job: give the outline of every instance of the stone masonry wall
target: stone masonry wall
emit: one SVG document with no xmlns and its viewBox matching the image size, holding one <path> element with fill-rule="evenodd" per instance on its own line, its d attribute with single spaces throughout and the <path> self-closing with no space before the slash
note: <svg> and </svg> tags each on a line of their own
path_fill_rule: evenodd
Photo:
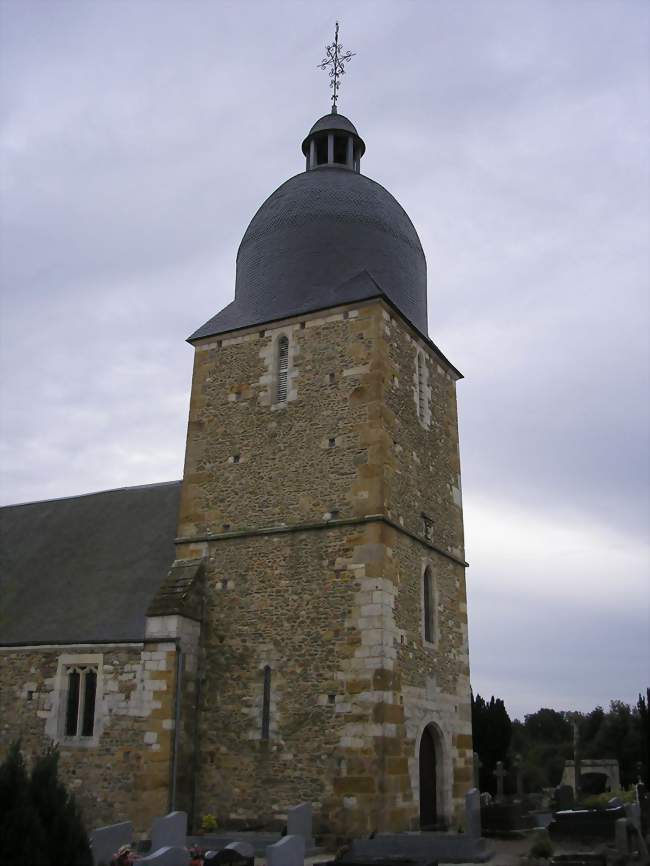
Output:
<svg viewBox="0 0 650 866">
<path fill-rule="evenodd" d="M 313 801 L 319 831 L 338 837 L 417 827 L 419 818 L 418 747 L 423 728 L 432 722 L 440 734 L 441 812 L 453 819 L 466 787 L 471 741 L 462 523 L 455 403 L 455 375 L 423 340 L 378 301 L 276 324 L 271 328 L 206 340 L 197 346 L 191 406 L 177 558 L 207 557 L 207 584 L 201 667 L 203 674 L 199 735 L 201 760 L 197 788 L 197 813 L 216 812 L 221 823 L 282 819 L 288 807 L 306 799 Z M 438 644 L 424 646 L 421 585 L 424 563 L 431 563 L 436 590 Z M 274 347 L 280 334 L 289 337 L 288 401 L 275 406 Z M 262 740 L 263 667 L 271 668 L 270 737 Z M 415 363 L 417 350 L 425 355 L 427 400 L 420 418 Z M 428 540 L 423 529 L 423 512 L 430 522 Z"/>
<path fill-rule="evenodd" d="M 153 817 L 167 812 L 174 719 L 173 702 L 176 653 L 174 643 L 152 643 L 136 645 L 94 645 L 55 647 L 1 648 L 0 655 L 2 689 L 0 693 L 0 760 L 13 740 L 20 738 L 23 750 L 30 762 L 53 741 L 59 743 L 61 775 L 80 803 L 87 829 L 123 820 L 132 820 L 137 833 L 148 833 Z M 95 729 L 98 734 L 92 741 L 68 741 L 63 735 L 65 708 L 65 691 L 60 689 L 59 668 L 61 658 L 81 655 L 92 657 L 99 668 Z"/>
</svg>

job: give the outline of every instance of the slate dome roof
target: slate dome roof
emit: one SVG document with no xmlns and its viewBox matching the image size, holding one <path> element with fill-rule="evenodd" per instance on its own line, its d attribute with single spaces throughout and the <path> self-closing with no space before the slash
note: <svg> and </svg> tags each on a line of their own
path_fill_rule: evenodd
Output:
<svg viewBox="0 0 650 866">
<path fill-rule="evenodd" d="M 318 119 L 311 128 L 306 140 L 315 133 L 332 130 L 338 130 L 345 131 L 358 136 L 358 133 L 353 123 L 346 116 L 336 113 L 330 113 Z"/>
<path fill-rule="evenodd" d="M 287 180 L 262 204 L 246 230 L 238 251 L 234 302 L 193 334 L 190 340 L 377 295 L 385 295 L 419 331 L 427 335 L 426 262 L 418 235 L 406 212 L 391 194 L 379 184 L 349 167 L 330 163 L 312 168 Z M 305 142 L 332 122 L 343 123 L 348 134 L 359 137 L 352 123 L 341 115 L 327 115 L 315 123 Z"/>
</svg>

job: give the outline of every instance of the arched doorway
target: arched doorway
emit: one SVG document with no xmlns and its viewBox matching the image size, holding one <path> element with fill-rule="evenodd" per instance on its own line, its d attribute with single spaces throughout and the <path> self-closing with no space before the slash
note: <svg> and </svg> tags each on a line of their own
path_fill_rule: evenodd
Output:
<svg viewBox="0 0 650 866">
<path fill-rule="evenodd" d="M 420 829 L 436 829 L 438 822 L 437 799 L 437 759 L 435 730 L 432 725 L 428 725 L 423 731 L 420 743 L 419 754 L 420 819 Z"/>
</svg>

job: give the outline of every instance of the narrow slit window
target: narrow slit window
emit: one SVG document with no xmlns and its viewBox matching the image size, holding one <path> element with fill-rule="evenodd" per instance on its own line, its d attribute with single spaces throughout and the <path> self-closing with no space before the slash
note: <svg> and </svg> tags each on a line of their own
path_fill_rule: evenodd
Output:
<svg viewBox="0 0 650 866">
<path fill-rule="evenodd" d="M 430 567 L 427 567 L 424 573 L 423 580 L 423 604 L 424 626 L 424 640 L 433 644 L 434 633 L 433 622 L 433 612 L 434 608 L 433 599 L 433 582 Z"/>
<path fill-rule="evenodd" d="M 94 730 L 95 708 L 95 703 L 97 680 L 97 673 L 93 670 L 89 669 L 85 671 L 84 680 L 84 695 L 82 725 L 81 735 L 85 737 L 92 737 Z"/>
<path fill-rule="evenodd" d="M 418 415 L 422 421 L 425 419 L 426 400 L 425 385 L 425 378 L 424 359 L 421 353 L 418 353 L 417 358 L 417 372 L 418 404 Z"/>
<path fill-rule="evenodd" d="M 261 732 L 262 740 L 268 740 L 270 733 L 270 706 L 271 684 L 271 669 L 268 665 L 264 668 L 263 691 L 262 720 L 262 728 Z"/>
<path fill-rule="evenodd" d="M 285 336 L 281 336 L 278 342 L 277 371 L 276 402 L 286 402 L 288 390 L 288 338 Z"/>
</svg>

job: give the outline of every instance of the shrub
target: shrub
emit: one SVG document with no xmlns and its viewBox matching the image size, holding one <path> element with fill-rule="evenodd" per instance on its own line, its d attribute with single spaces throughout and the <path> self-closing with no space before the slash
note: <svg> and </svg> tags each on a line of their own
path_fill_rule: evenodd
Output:
<svg viewBox="0 0 650 866">
<path fill-rule="evenodd" d="M 210 833 L 215 831 L 217 827 L 217 822 L 216 817 L 212 814 L 207 814 L 203 816 L 201 823 L 201 828 L 202 832 L 206 833 Z"/>
<path fill-rule="evenodd" d="M 15 742 L 10 748 L 6 758 L 0 766 L 0 862 L 5 866 L 83 866 L 92 866 L 92 856 L 88 840 L 76 802 L 58 778 L 58 753 L 54 747 L 37 759 L 29 779 L 20 748 L 20 742 Z"/>
<path fill-rule="evenodd" d="M 637 800 L 634 788 L 629 790 L 620 790 L 612 791 L 586 797 L 581 800 L 582 805 L 586 808 L 591 809 L 599 809 L 603 810 L 607 808 L 609 801 L 614 798 L 618 798 L 624 803 L 633 803 Z"/>
<path fill-rule="evenodd" d="M 538 828 L 534 833 L 529 851 L 529 857 L 539 859 L 549 859 L 553 853 L 553 846 L 548 831 L 542 828 Z"/>
</svg>

